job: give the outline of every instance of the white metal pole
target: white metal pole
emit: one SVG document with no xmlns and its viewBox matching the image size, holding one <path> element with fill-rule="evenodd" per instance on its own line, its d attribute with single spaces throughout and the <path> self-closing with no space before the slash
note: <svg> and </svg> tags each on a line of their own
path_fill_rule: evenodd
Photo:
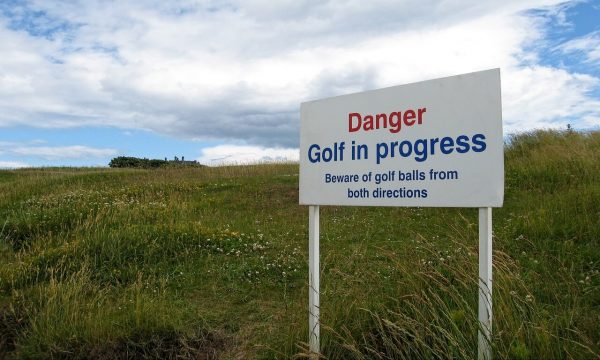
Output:
<svg viewBox="0 0 600 360">
<path fill-rule="evenodd" d="M 310 352 L 313 357 L 320 353 L 320 301 L 319 297 L 320 289 L 319 250 L 319 206 L 309 206 L 309 340 Z"/>
<path fill-rule="evenodd" d="M 480 327 L 478 334 L 478 360 L 492 360 L 491 344 L 492 324 L 492 208 L 487 207 L 485 208 L 479 208 L 479 293 L 478 316 Z"/>
</svg>

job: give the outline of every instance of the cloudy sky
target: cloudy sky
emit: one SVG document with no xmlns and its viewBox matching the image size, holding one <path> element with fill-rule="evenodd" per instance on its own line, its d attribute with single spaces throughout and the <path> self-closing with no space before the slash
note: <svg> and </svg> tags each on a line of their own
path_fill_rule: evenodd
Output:
<svg viewBox="0 0 600 360">
<path fill-rule="evenodd" d="M 302 101 L 492 68 L 501 67 L 504 127 L 506 134 L 538 128 L 565 128 L 567 123 L 578 129 L 600 128 L 600 1 L 507 0 L 495 1 L 470 0 L 456 1 L 432 0 L 316 1 L 312 0 L 104 1 L 0 0 L 0 167 L 67 165 L 72 166 L 105 166 L 112 157 L 120 155 L 156 158 L 183 156 L 209 164 L 231 161 L 243 162 L 268 159 L 298 159 L 299 106 Z"/>
</svg>

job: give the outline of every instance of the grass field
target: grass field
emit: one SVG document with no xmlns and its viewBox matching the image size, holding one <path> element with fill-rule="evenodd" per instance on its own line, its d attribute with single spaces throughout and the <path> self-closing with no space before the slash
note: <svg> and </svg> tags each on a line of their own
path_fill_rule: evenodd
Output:
<svg viewBox="0 0 600 360">
<path fill-rule="evenodd" d="M 0 358 L 188 358 L 209 359 L 288 358 L 305 354 L 308 331 L 307 296 L 307 208 L 298 205 L 298 164 L 274 164 L 210 168 L 141 170 L 48 168 L 0 171 Z M 477 209 L 321 207 L 321 300 L 323 356 L 332 359 L 395 359 L 476 358 L 477 310 Z M 506 191 L 504 208 L 494 210 L 494 357 L 500 359 L 581 359 L 600 358 L 600 132 L 586 133 L 541 131 L 512 137 L 506 146 Z"/>
</svg>

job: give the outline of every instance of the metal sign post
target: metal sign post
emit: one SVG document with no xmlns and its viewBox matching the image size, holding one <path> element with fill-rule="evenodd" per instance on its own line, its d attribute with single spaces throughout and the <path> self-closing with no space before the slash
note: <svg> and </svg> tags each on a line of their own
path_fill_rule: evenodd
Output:
<svg viewBox="0 0 600 360">
<path fill-rule="evenodd" d="M 309 207 L 309 346 L 311 357 L 317 357 L 320 352 L 320 298 L 319 300 L 320 291 L 319 246 L 319 206 L 313 205 Z"/>
<path fill-rule="evenodd" d="M 478 360 L 492 360 L 491 346 L 492 320 L 492 208 L 488 207 L 481 207 L 479 210 L 479 291 L 478 316 L 480 328 L 478 334 Z"/>
<path fill-rule="evenodd" d="M 492 322 L 492 208 L 488 207 L 479 208 L 479 292 L 478 315 L 479 324 L 478 339 L 478 360 L 492 360 L 491 344 Z M 317 358 L 320 351 L 320 301 L 319 296 L 320 292 L 319 245 L 319 206 L 313 205 L 309 207 L 309 348 L 311 357 Z"/>
</svg>

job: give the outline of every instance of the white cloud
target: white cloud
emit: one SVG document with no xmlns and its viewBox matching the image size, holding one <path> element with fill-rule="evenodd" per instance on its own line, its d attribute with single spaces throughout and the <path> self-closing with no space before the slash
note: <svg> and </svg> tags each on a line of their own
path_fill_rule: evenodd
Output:
<svg viewBox="0 0 600 360">
<path fill-rule="evenodd" d="M 600 100 L 591 98 L 585 95 L 600 85 L 600 79 L 585 74 L 573 74 L 561 69 L 541 66 L 533 66 L 518 69 L 503 75 L 503 102 L 505 131 L 516 132 L 537 128 L 566 128 L 567 124 L 576 124 L 580 127 L 592 128 L 600 126 Z"/>
<path fill-rule="evenodd" d="M 150 130 L 175 137 L 198 139 L 217 139 L 266 147 L 294 148 L 298 146 L 299 103 L 305 100 L 496 67 L 502 68 L 505 121 L 507 130 L 523 130 L 575 121 L 576 116 L 582 116 L 581 124 L 594 123 L 600 116 L 596 101 L 589 93 L 598 86 L 598 78 L 537 64 L 537 54 L 531 45 L 543 40 L 546 22 L 525 11 L 534 8 L 546 8 L 559 18 L 565 5 L 558 0 L 450 1 L 433 0 L 387 1 L 270 1 L 138 2 L 118 1 L 47 2 L 39 0 L 32 3 L 32 8 L 45 11 L 50 23 L 71 24 L 49 36 L 32 36 L 24 29 L 17 31 L 7 29 L 9 19 L 0 17 L 0 120 L 0 126 L 23 124 L 41 127 L 64 127 L 97 125 Z M 585 46 L 572 43 L 572 49 Z"/>
<path fill-rule="evenodd" d="M 102 158 L 116 155 L 119 150 L 107 148 L 95 148 L 81 145 L 65 146 L 31 146 L 30 144 L 26 144 L 7 142 L 0 142 L 0 150 L 5 154 L 15 156 L 35 157 L 47 160 L 74 159 L 89 159 Z"/>
<path fill-rule="evenodd" d="M 0 169 L 12 169 L 28 167 L 31 166 L 27 164 L 22 162 L 12 161 L 0 161 Z"/>
<path fill-rule="evenodd" d="M 200 158 L 197 159 L 200 163 L 208 165 L 241 164 L 288 161 L 299 161 L 299 150 L 288 148 L 271 148 L 256 146 L 224 145 L 209 147 L 202 149 Z"/>
<path fill-rule="evenodd" d="M 593 63 L 600 66 L 600 31 L 596 31 L 586 35 L 566 42 L 556 48 L 564 53 L 574 53 L 578 52 L 584 55 L 588 63 Z"/>
</svg>

